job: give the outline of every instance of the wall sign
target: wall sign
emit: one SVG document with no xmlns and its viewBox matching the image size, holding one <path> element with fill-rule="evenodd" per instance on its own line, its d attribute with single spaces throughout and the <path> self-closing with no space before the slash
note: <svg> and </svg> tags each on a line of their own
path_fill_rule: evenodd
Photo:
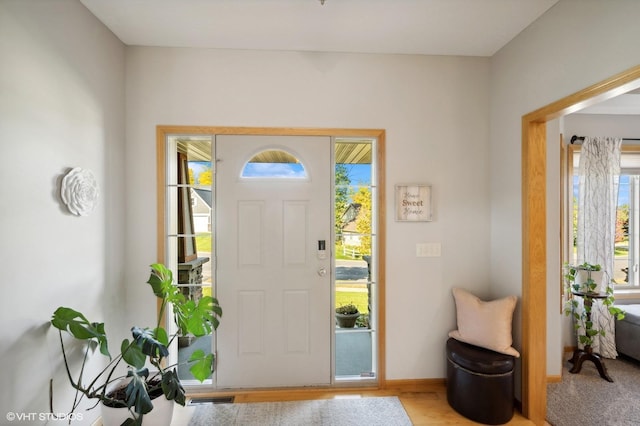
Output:
<svg viewBox="0 0 640 426">
<path fill-rule="evenodd" d="M 395 209 L 397 221 L 432 221 L 431 194 L 431 186 L 420 184 L 408 184 L 404 185 L 395 185 Z"/>
</svg>

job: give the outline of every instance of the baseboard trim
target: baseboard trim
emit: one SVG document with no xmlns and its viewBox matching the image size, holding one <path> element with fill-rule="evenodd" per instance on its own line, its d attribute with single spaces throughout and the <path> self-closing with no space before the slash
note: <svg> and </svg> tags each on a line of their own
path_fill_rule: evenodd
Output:
<svg viewBox="0 0 640 426">
<path fill-rule="evenodd" d="M 560 383 L 562 380 L 562 375 L 548 375 L 546 378 L 546 383 Z M 566 354 L 568 354 L 572 353 L 576 350 L 576 346 L 567 346 L 563 347 L 563 356 L 562 354 L 563 359 Z"/>
<path fill-rule="evenodd" d="M 383 389 L 388 390 L 395 390 L 403 392 L 426 392 L 441 391 L 446 389 L 446 379 L 442 378 L 435 379 L 410 379 L 390 380 L 386 380 L 383 386 Z"/>
<path fill-rule="evenodd" d="M 547 383 L 560 383 L 562 380 L 562 376 L 560 375 L 553 375 L 551 376 L 547 376 L 547 380 L 546 378 Z"/>
<path fill-rule="evenodd" d="M 192 399 L 212 397 L 228 397 L 232 396 L 236 397 L 236 402 L 240 402 L 248 397 L 251 398 L 269 400 L 288 400 L 292 394 L 300 395 L 306 393 L 313 395 L 314 394 L 323 393 L 346 394 L 360 391 L 365 392 L 371 390 L 379 390 L 382 386 L 374 385 L 368 385 L 366 386 L 340 386 L 328 387 L 324 386 L 314 387 L 269 388 L 239 389 L 208 390 L 191 392 L 187 391 L 187 398 Z"/>
<path fill-rule="evenodd" d="M 200 392 L 187 392 L 187 397 L 194 398 L 236 395 L 250 395 L 254 396 L 261 395 L 267 395 L 290 394 L 291 392 L 302 393 L 307 392 L 311 393 L 316 392 L 320 392 L 347 393 L 356 391 L 379 390 L 385 390 L 403 392 L 433 392 L 446 390 L 446 379 L 442 378 L 434 379 L 411 379 L 387 380 L 378 385 L 358 386 L 313 387 L 297 388 L 250 389 L 236 389 L 216 390 Z"/>
</svg>

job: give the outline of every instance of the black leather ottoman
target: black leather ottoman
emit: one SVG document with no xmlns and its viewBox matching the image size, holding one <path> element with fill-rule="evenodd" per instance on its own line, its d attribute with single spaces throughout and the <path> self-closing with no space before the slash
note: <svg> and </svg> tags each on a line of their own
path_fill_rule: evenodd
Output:
<svg viewBox="0 0 640 426">
<path fill-rule="evenodd" d="M 447 396 L 448 402 L 457 412 L 474 421 L 486 424 L 494 425 L 507 423 L 513 416 L 514 410 L 514 383 L 513 379 L 514 357 L 464 343 L 449 337 L 446 344 L 447 362 Z"/>
</svg>

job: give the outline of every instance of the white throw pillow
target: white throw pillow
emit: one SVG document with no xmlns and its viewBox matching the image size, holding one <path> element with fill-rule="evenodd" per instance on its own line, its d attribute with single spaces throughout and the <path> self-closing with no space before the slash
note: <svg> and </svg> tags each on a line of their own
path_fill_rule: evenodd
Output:
<svg viewBox="0 0 640 426">
<path fill-rule="evenodd" d="M 457 340 L 519 358 L 519 352 L 512 347 L 512 317 L 517 301 L 517 296 L 511 296 L 491 301 L 483 301 L 474 295 L 460 288 L 452 288 L 453 294 L 455 300 L 457 316 L 457 325 L 458 329 L 450 332 L 448 336 Z"/>
</svg>

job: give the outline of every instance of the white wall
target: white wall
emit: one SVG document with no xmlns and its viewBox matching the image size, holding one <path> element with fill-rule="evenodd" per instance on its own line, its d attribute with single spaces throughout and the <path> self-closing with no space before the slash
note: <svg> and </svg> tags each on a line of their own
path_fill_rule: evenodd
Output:
<svg viewBox="0 0 640 426">
<path fill-rule="evenodd" d="M 73 394 L 64 374 L 58 336 L 48 323 L 54 310 L 62 304 L 86 312 L 90 320 L 101 321 L 122 317 L 123 278 L 124 204 L 124 46 L 78 2 L 69 0 L 2 0 L 0 5 L 0 156 L 2 163 L 0 170 L 0 264 L 2 268 L 0 307 L 3 325 L 0 330 L 0 423 L 4 424 L 7 412 L 38 414 L 22 424 L 43 424 L 39 416 L 49 412 L 48 389 L 50 377 L 54 379 L 54 410 L 64 413 L 70 409 Z M 96 209 L 90 217 L 72 216 L 62 206 L 59 197 L 60 178 L 68 169 L 77 166 L 93 170 L 100 187 L 100 198 Z M 73 424 L 89 424 L 100 412 L 95 410 L 84 414 L 85 421 Z M 108 322 L 107 333 L 115 328 Z"/>
<path fill-rule="evenodd" d="M 560 221 L 549 220 L 547 224 L 546 238 L 548 242 L 546 255 L 547 263 L 547 305 L 548 309 L 547 316 L 547 375 L 559 377 L 562 372 L 562 363 L 563 349 L 561 343 L 564 327 L 560 324 L 567 324 L 560 309 L 559 297 L 563 283 L 561 277 L 561 247 L 560 240 L 561 232 Z M 547 152 L 547 200 L 546 211 L 547 217 L 558 217 L 561 208 L 560 181 L 560 146 L 559 142 L 563 124 L 561 118 L 547 122 L 547 141 L 549 148 Z"/>
<path fill-rule="evenodd" d="M 585 136 L 606 136 L 626 138 L 640 138 L 640 116 L 636 115 L 625 115 L 619 114 L 615 115 L 603 114 L 582 114 L 576 113 L 564 117 L 565 139 L 568 144 L 572 135 Z"/>
<path fill-rule="evenodd" d="M 127 197 L 127 278 L 138 276 L 155 257 L 156 222 L 147 214 L 156 203 L 155 180 L 155 125 L 189 125 L 354 128 L 382 128 L 387 130 L 387 301 L 387 379 L 445 378 L 445 344 L 447 333 L 455 326 L 455 308 L 451 293 L 452 286 L 464 287 L 482 296 L 489 295 L 489 233 L 488 106 L 489 60 L 484 58 L 432 57 L 404 55 L 374 55 L 153 48 L 127 47 L 127 169 L 131 172 Z M 393 221 L 393 184 L 414 182 L 434 185 L 435 220 L 430 223 L 401 223 Z M 420 242 L 442 242 L 442 258 L 415 258 L 415 245 Z M 146 296 L 140 288 L 130 288 L 129 301 Z M 147 318 L 155 311 L 154 303 L 149 303 Z"/>
<path fill-rule="evenodd" d="M 521 294 L 522 261 L 521 189 L 521 116 L 634 66 L 640 63 L 640 28 L 637 24 L 637 18 L 640 14 L 640 2 L 633 0 L 560 0 L 557 4 L 491 58 L 491 132 L 491 275 L 495 296 L 509 293 Z M 548 322 L 556 318 L 558 302 L 553 300 L 547 308 Z M 517 311 L 516 346 L 521 340 L 520 319 L 522 314 Z M 549 215 L 546 222 L 559 221 L 559 215 Z M 551 139 L 547 149 L 557 152 L 557 148 Z M 547 345 L 560 345 L 559 339 L 555 339 Z M 562 348 L 547 348 L 556 352 Z"/>
<path fill-rule="evenodd" d="M 124 315 L 119 306 L 126 283 L 130 309 L 136 297 L 149 301 L 146 312 L 128 314 L 132 320 L 152 320 L 156 307 L 142 285 L 156 251 L 155 219 L 148 214 L 155 209 L 155 128 L 156 124 L 383 128 L 387 130 L 387 189 L 400 182 L 430 182 L 434 187 L 435 222 L 418 224 L 400 223 L 387 216 L 387 378 L 392 379 L 445 377 L 444 340 L 456 321 L 451 286 L 462 286 L 485 298 L 521 293 L 521 119 L 522 115 L 640 63 L 639 1 L 631 0 L 562 0 L 490 60 L 475 58 L 200 50 L 196 49 L 126 48 L 126 62 L 122 45 L 77 2 L 69 0 L 5 0 L 0 3 L 0 117 L 0 146 L 2 194 L 0 201 L 4 295 L 0 302 L 6 326 L 0 332 L 0 360 L 4 366 L 0 386 L 0 413 L 10 411 L 47 412 L 47 380 L 55 375 L 56 405 L 70 399 L 63 387 L 57 336 L 46 325 L 53 309 L 63 304 L 80 307 L 97 320 L 117 320 Z M 62 173 L 76 165 L 95 171 L 102 193 L 97 210 L 88 218 L 72 217 L 60 205 L 56 191 Z M 415 258 L 415 243 L 442 242 L 442 258 Z M 515 346 L 520 346 L 520 308 L 516 313 Z M 126 148 L 123 105 L 126 91 Z M 387 211 L 392 212 L 392 197 L 388 196 Z M 560 343 L 554 338 L 547 353 Z"/>
</svg>

